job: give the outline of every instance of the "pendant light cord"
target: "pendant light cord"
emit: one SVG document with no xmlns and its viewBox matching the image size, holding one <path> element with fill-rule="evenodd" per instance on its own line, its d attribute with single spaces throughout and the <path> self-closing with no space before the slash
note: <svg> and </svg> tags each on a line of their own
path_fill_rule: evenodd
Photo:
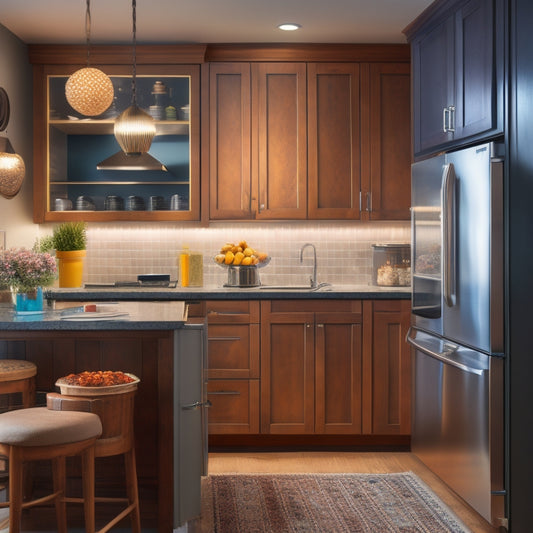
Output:
<svg viewBox="0 0 533 533">
<path fill-rule="evenodd" d="M 132 0 L 132 31 L 133 55 L 132 78 L 132 105 L 136 105 L 136 0 Z"/>
<path fill-rule="evenodd" d="M 90 64 L 90 43 L 91 25 L 90 2 L 90 0 L 87 0 L 86 2 L 87 8 L 86 6 L 85 28 L 86 34 L 87 56 L 87 68 L 89 68 Z"/>
</svg>

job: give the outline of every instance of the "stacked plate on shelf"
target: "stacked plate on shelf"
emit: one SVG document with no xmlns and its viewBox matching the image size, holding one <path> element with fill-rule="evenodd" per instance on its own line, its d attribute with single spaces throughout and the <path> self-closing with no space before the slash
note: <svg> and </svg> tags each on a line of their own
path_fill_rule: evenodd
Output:
<svg viewBox="0 0 533 533">
<path fill-rule="evenodd" d="M 129 196 L 127 199 L 126 206 L 126 210 L 131 211 L 141 211 L 145 210 L 145 203 L 143 198 L 138 196 Z"/>
<path fill-rule="evenodd" d="M 188 207 L 188 199 L 187 197 L 182 195 L 175 194 L 171 196 L 170 203 L 170 209 L 173 210 L 186 210 Z"/>
<path fill-rule="evenodd" d="M 150 196 L 149 203 L 149 208 L 151 211 L 160 210 L 164 210 L 167 208 L 165 198 L 162 196 Z"/>
<path fill-rule="evenodd" d="M 73 205 L 71 200 L 67 198 L 55 198 L 54 205 L 55 212 L 56 211 L 63 211 L 72 210 Z"/>
<path fill-rule="evenodd" d="M 124 202 L 123 198 L 119 196 L 110 195 L 106 197 L 104 206 L 106 211 L 107 210 L 117 211 L 120 210 L 124 210 Z"/>
<path fill-rule="evenodd" d="M 96 209 L 94 201 L 90 196 L 79 196 L 76 201 L 76 209 L 79 210 L 94 210 Z"/>
</svg>

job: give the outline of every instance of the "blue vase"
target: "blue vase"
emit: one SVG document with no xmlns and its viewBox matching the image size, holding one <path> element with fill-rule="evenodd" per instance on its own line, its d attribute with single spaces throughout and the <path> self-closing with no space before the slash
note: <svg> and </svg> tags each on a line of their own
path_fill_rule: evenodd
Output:
<svg viewBox="0 0 533 533">
<path fill-rule="evenodd" d="M 34 291 L 28 292 L 16 292 L 15 309 L 16 314 L 43 313 L 43 291 L 41 287 L 37 287 Z"/>
</svg>

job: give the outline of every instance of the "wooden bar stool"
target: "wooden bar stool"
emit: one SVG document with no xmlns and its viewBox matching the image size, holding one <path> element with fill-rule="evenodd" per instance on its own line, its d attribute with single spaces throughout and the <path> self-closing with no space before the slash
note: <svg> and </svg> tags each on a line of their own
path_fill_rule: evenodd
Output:
<svg viewBox="0 0 533 533">
<path fill-rule="evenodd" d="M 98 415 L 81 412 L 64 412 L 52 411 L 43 407 L 16 410 L 0 414 L 0 452 L 8 456 L 10 464 L 9 487 L 9 502 L 0 503 L 0 507 L 9 507 L 9 533 L 19 533 L 21 529 L 21 521 L 22 509 L 53 501 L 56 509 L 57 529 L 58 533 L 67 533 L 65 495 L 66 473 L 66 456 L 80 455 L 82 459 L 82 473 L 86 532 L 91 533 L 95 532 L 94 505 L 94 453 L 96 439 L 102 434 L 102 425 Z M 40 498 L 23 502 L 23 465 L 26 461 L 52 460 L 53 493 Z"/>
<path fill-rule="evenodd" d="M 35 377 L 37 370 L 36 365 L 28 361 L 12 359 L 0 359 L 0 394 L 18 393 L 22 393 L 22 404 L 24 408 L 32 407 L 35 402 Z"/>
<path fill-rule="evenodd" d="M 132 533 L 141 533 L 139 502 L 134 442 L 134 398 L 136 390 L 131 391 L 118 394 L 104 394 L 92 397 L 78 396 L 72 396 L 55 393 L 47 393 L 47 405 L 48 409 L 59 411 L 84 411 L 96 414 L 100 417 L 103 429 L 102 434 L 95 443 L 95 458 L 119 455 L 124 455 L 124 460 L 127 498 L 95 497 L 95 502 L 122 503 L 127 506 L 102 528 L 97 531 L 101 533 L 107 531 L 127 516 L 130 515 Z M 82 501 L 78 498 L 67 498 L 67 501 Z"/>
<path fill-rule="evenodd" d="M 0 359 L 0 394 L 22 393 L 22 407 L 26 408 L 33 407 L 35 403 L 35 376 L 37 372 L 37 366 L 30 361 L 13 359 Z M 0 456 L 0 479 L 4 486 L 7 482 L 8 475 L 8 461 L 7 457 Z M 25 482 L 26 492 L 30 492 L 31 482 L 28 474 Z"/>
</svg>

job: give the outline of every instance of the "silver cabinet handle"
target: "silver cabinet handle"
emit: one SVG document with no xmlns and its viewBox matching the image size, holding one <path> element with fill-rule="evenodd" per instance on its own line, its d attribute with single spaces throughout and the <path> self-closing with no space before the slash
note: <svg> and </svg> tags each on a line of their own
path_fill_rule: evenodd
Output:
<svg viewBox="0 0 533 533">
<path fill-rule="evenodd" d="M 448 131 L 453 133 L 454 131 L 455 133 L 455 106 L 449 106 L 449 118 Z"/>
<path fill-rule="evenodd" d="M 455 132 L 455 111 L 456 109 L 454 105 L 443 108 L 443 132 L 446 133 L 451 132 L 451 133 Z"/>
<path fill-rule="evenodd" d="M 207 395 L 238 395 L 242 394 L 238 391 L 212 391 L 207 393 L 209 394 Z"/>
<path fill-rule="evenodd" d="M 241 337 L 237 337 L 239 336 L 235 337 L 208 337 L 208 341 L 240 341 L 241 339 Z"/>
<path fill-rule="evenodd" d="M 210 401 L 202 402 L 197 401 L 191 404 L 186 404 L 182 406 L 182 410 L 193 410 L 198 409 L 202 407 L 211 407 L 211 405 L 212 405 Z"/>
</svg>

